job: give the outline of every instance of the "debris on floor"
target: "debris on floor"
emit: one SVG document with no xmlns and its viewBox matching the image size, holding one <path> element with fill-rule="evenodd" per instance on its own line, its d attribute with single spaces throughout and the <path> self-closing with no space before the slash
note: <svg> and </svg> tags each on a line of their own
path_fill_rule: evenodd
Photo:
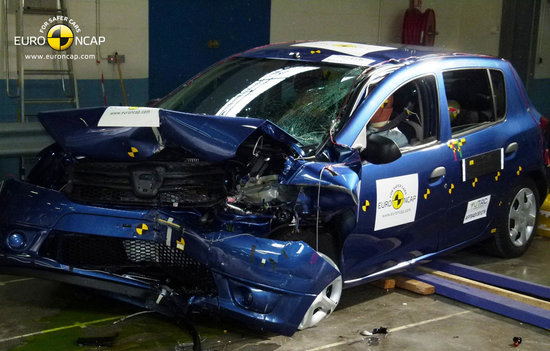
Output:
<svg viewBox="0 0 550 351">
<path fill-rule="evenodd" d="M 367 340 L 368 345 L 371 346 L 377 346 L 379 343 L 379 338 L 377 337 L 368 337 Z"/>
<path fill-rule="evenodd" d="M 522 338 L 520 337 L 513 337 L 513 343 L 514 347 L 518 347 L 522 342 Z"/>
<path fill-rule="evenodd" d="M 388 328 L 384 327 L 380 326 L 382 327 L 372 329 L 372 332 L 368 330 L 363 330 L 358 333 L 364 338 L 355 341 L 352 343 L 361 342 L 365 342 L 370 346 L 378 346 L 380 342 L 380 338 L 378 336 L 374 336 L 374 334 L 383 334 L 384 339 L 388 332 Z"/>
<path fill-rule="evenodd" d="M 387 334 L 388 332 L 388 328 L 384 327 L 381 326 L 381 327 L 373 329 L 372 333 L 375 334 Z"/>
<path fill-rule="evenodd" d="M 367 330 L 364 330 L 360 332 L 360 335 L 365 336 L 372 336 L 373 334 L 373 333 Z"/>
</svg>

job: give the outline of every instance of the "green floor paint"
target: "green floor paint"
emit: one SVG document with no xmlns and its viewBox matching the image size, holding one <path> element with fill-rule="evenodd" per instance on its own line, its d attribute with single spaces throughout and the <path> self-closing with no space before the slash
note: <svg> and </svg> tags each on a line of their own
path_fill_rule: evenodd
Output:
<svg viewBox="0 0 550 351">
<path fill-rule="evenodd" d="M 9 349 L 15 351 L 52 350 L 66 351 L 71 350 L 97 350 L 97 347 L 84 347 L 76 345 L 79 337 L 88 337 L 107 336 L 117 334 L 114 346 L 107 349 L 116 351 L 121 350 L 174 350 L 183 349 L 181 345 L 190 344 L 192 340 L 190 334 L 169 320 L 155 314 L 145 314 L 129 318 L 122 321 L 118 318 L 114 321 L 104 321 L 100 323 L 94 320 L 78 322 L 82 325 L 75 325 L 74 318 L 83 319 L 83 315 L 76 311 L 64 311 L 59 314 L 47 319 L 47 324 L 54 324 L 51 329 L 45 330 L 45 334 L 28 337 L 21 340 L 22 345 Z M 240 325 L 235 325 L 229 321 L 222 323 L 206 320 L 196 325 L 200 335 L 205 344 L 223 347 L 248 336 L 252 332 Z M 101 319 L 113 318 L 97 312 L 95 316 Z M 86 320 L 93 314 L 86 313 Z M 58 324 L 62 321 L 71 323 Z"/>
<path fill-rule="evenodd" d="M 4 338 L 16 337 L 22 335 L 44 332 L 44 333 L 0 343 L 0 351 L 9 350 L 23 351 L 34 350 L 97 350 L 97 347 L 81 347 L 76 344 L 79 337 L 94 337 L 118 334 L 113 347 L 101 349 L 116 350 L 183 350 L 182 345 L 191 343 L 192 339 L 189 333 L 170 320 L 154 313 L 148 313 L 132 316 L 144 310 L 139 308 L 104 296 L 93 291 L 65 284 L 33 279 L 9 285 L 0 289 L 0 315 L 6 319 L 0 318 L 0 325 L 7 323 L 24 311 L 25 318 L 15 318 L 26 328 L 13 328 L 12 332 L 2 334 Z M 231 320 L 219 318 L 210 314 L 196 314 L 195 325 L 201 337 L 205 349 L 221 349 L 249 339 L 262 338 L 269 336 L 264 333 L 255 333 L 241 324 Z M 19 277 L 1 276 L 2 280 L 13 280 Z M 120 316 L 131 316 L 120 321 Z"/>
</svg>

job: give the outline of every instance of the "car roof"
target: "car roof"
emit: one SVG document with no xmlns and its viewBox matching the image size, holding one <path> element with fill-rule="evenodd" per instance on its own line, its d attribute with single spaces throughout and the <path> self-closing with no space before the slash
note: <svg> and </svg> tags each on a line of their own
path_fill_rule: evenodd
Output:
<svg viewBox="0 0 550 351">
<path fill-rule="evenodd" d="M 294 42 L 289 42 L 273 44 L 255 48 L 242 53 L 236 56 L 243 57 L 280 59 L 285 59 L 309 62 L 323 62 L 361 66 L 370 66 L 389 61 L 397 60 L 400 61 L 414 61 L 431 57 L 451 57 L 455 56 L 477 58 L 495 58 L 485 55 L 455 53 L 440 48 L 413 46 L 401 45 L 403 44 L 375 45 L 338 41 L 298 41 Z"/>
</svg>

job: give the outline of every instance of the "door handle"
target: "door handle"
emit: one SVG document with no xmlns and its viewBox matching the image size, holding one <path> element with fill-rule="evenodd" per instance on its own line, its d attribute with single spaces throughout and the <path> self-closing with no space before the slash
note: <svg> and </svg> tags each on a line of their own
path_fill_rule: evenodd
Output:
<svg viewBox="0 0 550 351">
<path fill-rule="evenodd" d="M 505 155 L 508 156 L 512 154 L 517 151 L 519 147 L 517 143 L 515 142 L 513 142 L 508 145 L 505 150 Z"/>
<path fill-rule="evenodd" d="M 445 167 L 441 166 L 436 168 L 431 172 L 429 181 L 431 182 L 435 182 L 436 181 L 440 178 L 444 176 L 446 174 L 446 170 Z"/>
</svg>

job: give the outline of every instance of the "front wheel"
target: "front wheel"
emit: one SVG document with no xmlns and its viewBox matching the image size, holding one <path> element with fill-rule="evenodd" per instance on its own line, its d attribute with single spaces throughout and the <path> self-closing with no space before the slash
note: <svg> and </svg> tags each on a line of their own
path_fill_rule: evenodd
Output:
<svg viewBox="0 0 550 351">
<path fill-rule="evenodd" d="M 494 243 L 495 253 L 503 257 L 510 258 L 517 257 L 523 254 L 528 248 L 533 239 L 537 226 L 539 197 L 537 189 L 534 183 L 531 179 L 527 179 L 517 185 L 509 192 L 507 200 L 502 210 Z"/>
<path fill-rule="evenodd" d="M 338 304 L 341 296 L 343 284 L 341 273 L 319 293 L 306 312 L 298 328 L 300 330 L 312 327 L 316 325 L 334 311 Z M 330 263 L 335 269 L 339 271 L 337 266 L 332 259 L 320 252 L 319 255 Z"/>
</svg>

